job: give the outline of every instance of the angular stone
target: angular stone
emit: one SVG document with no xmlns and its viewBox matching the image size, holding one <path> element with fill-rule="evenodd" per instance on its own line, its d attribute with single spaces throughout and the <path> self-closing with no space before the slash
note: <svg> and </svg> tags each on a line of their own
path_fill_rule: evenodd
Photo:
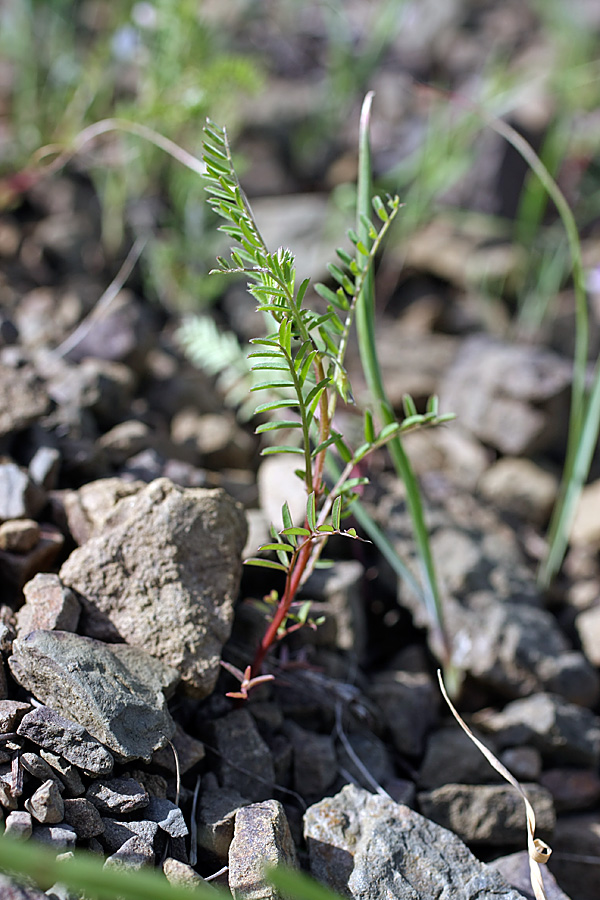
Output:
<svg viewBox="0 0 600 900">
<path fill-rule="evenodd" d="M 448 784 L 429 792 L 420 792 L 417 797 L 422 814 L 458 835 L 466 842 L 474 844 L 480 843 L 497 846 L 524 845 L 527 839 L 525 809 L 523 799 L 513 787 L 508 785 L 473 785 Z M 536 813 L 537 835 L 542 838 L 551 836 L 556 820 L 551 793 L 537 784 L 522 785 Z"/>
<path fill-rule="evenodd" d="M 383 673 L 368 689 L 368 696 L 377 704 L 390 731 L 394 745 L 400 754 L 419 755 L 423 752 L 426 734 L 436 721 L 439 705 L 439 692 L 427 674 L 401 671 Z"/>
<path fill-rule="evenodd" d="M 591 711 L 551 694 L 540 693 L 507 704 L 501 712 L 484 710 L 474 715 L 473 720 L 481 730 L 492 735 L 499 748 L 527 744 L 537 747 L 544 758 L 558 764 L 570 764 L 586 766 L 597 766 L 600 759 L 600 720 Z"/>
<path fill-rule="evenodd" d="M 588 660 L 595 666 L 600 666 L 600 603 L 588 609 L 583 611 L 578 614 L 575 620 L 575 625 L 585 654 Z"/>
<path fill-rule="evenodd" d="M 204 880 L 191 866 L 184 863 L 171 857 L 167 857 L 164 861 L 162 866 L 163 872 L 170 884 L 185 886 L 192 888 L 197 886 L 207 884 Z"/>
<path fill-rule="evenodd" d="M 131 644 L 141 647 L 180 672 L 184 686 L 192 694 L 202 698 L 213 690 L 217 679 L 222 646 L 229 636 L 233 617 L 233 604 L 238 588 L 241 571 L 241 552 L 246 538 L 246 524 L 242 509 L 221 490 L 184 489 L 163 478 L 151 483 L 138 493 L 117 503 L 101 534 L 73 552 L 60 571 L 61 580 L 81 595 L 84 613 L 81 626 L 88 635 L 106 640 L 127 639 Z"/>
<path fill-rule="evenodd" d="M 556 476 L 546 471 L 529 459 L 504 457 L 485 470 L 478 483 L 478 491 L 490 502 L 503 511 L 520 517 L 540 527 L 547 523 L 558 491 L 558 481 Z"/>
<path fill-rule="evenodd" d="M 419 774 L 419 786 L 431 789 L 449 783 L 474 784 L 505 782 L 493 768 L 482 753 L 462 730 L 454 725 L 440 729 L 431 734 L 427 742 L 427 748 Z M 494 750 L 492 740 L 483 740 L 490 749 Z"/>
<path fill-rule="evenodd" d="M 28 472 L 12 462 L 1 462 L 0 467 L 0 520 L 23 519 L 32 519 L 40 510 L 44 504 L 45 496 L 44 492 L 30 480 Z M 8 550 L 12 548 L 5 547 L 1 549 Z"/>
<path fill-rule="evenodd" d="M 172 691 L 177 679 L 177 672 L 152 657 L 144 651 L 127 645 L 110 645 L 67 632 L 38 630 L 13 643 L 13 652 L 9 665 L 16 680 L 44 702 L 80 723 L 95 737 L 124 759 L 142 758 L 148 763 L 154 750 L 164 745 L 176 727 L 168 712 L 163 690 Z"/>
<path fill-rule="evenodd" d="M 26 840 L 32 835 L 32 817 L 30 813 L 26 811 L 15 810 L 10 812 L 5 821 L 5 834 L 15 838 Z"/>
<path fill-rule="evenodd" d="M 114 513 L 116 506 L 120 500 L 133 497 L 145 487 L 145 483 L 141 481 L 126 481 L 120 478 L 115 477 L 102 479 L 86 484 L 77 490 L 67 492 L 64 498 L 64 509 L 70 533 L 78 545 L 84 544 L 88 539 L 100 535 L 107 522 Z"/>
<path fill-rule="evenodd" d="M 148 804 L 144 809 L 144 817 L 149 821 L 156 822 L 159 828 L 168 834 L 173 838 L 181 838 L 186 836 L 189 832 L 180 808 L 170 800 L 151 797 Z"/>
<path fill-rule="evenodd" d="M 141 837 L 136 835 L 130 838 L 113 854 L 106 859 L 105 868 L 123 868 L 137 870 L 154 865 L 155 857 L 153 846 Z"/>
<path fill-rule="evenodd" d="M 293 750 L 293 788 L 310 802 L 322 797 L 327 790 L 336 780 L 338 773 L 338 765 L 334 742 L 331 735 L 325 735 L 306 730 L 291 722 L 286 725 L 285 731 L 290 740 Z"/>
<path fill-rule="evenodd" d="M 76 832 L 79 839 L 86 840 L 104 833 L 104 823 L 96 807 L 85 798 L 80 797 L 64 800 L 64 821 L 72 827 Z"/>
<path fill-rule="evenodd" d="M 596 863 L 600 855 L 600 823 L 597 811 L 584 814 L 576 814 L 559 817 L 552 840 L 553 853 L 547 865 L 562 887 L 573 900 L 596 900 L 600 895 L 600 866 Z"/>
<path fill-rule="evenodd" d="M 595 769 L 554 768 L 545 770 L 540 777 L 540 782 L 552 795 L 557 812 L 571 812 L 589 809 L 595 806 L 600 799 L 600 779 Z"/>
<path fill-rule="evenodd" d="M 78 769 L 59 754 L 54 753 L 44 748 L 40 748 L 40 755 L 43 761 L 51 767 L 64 785 L 67 796 L 74 797 L 78 797 L 82 795 L 85 789 Z M 56 774 L 49 777 L 56 777 Z"/>
<path fill-rule="evenodd" d="M 131 838 L 137 836 L 153 847 L 158 830 L 158 823 L 146 820 L 121 822 L 110 817 L 103 817 L 104 831 L 102 837 L 102 841 L 110 852 L 116 852 L 127 841 Z"/>
<path fill-rule="evenodd" d="M 311 875 L 332 889 L 362 900 L 430 900 L 435 897 L 457 900 L 522 900 L 521 894 L 507 885 L 501 876 L 476 859 L 463 842 L 455 835 L 408 808 L 380 795 L 374 795 L 353 786 L 346 786 L 340 793 L 310 807 L 305 816 L 305 836 L 307 840 Z"/>
<path fill-rule="evenodd" d="M 0 734 L 10 733 L 15 731 L 24 715 L 33 708 L 30 703 L 12 700 L 0 700 Z"/>
<path fill-rule="evenodd" d="M 23 430 L 48 411 L 50 406 L 50 401 L 41 381 L 31 366 L 16 368 L 0 364 L 0 436 L 11 434 Z"/>
<path fill-rule="evenodd" d="M 170 741 L 176 751 L 180 776 L 185 774 L 204 758 L 205 754 L 204 743 L 190 736 L 176 723 L 175 731 Z M 168 745 L 155 752 L 152 758 L 152 764 L 160 766 L 176 775 L 177 768 L 172 747 Z"/>
<path fill-rule="evenodd" d="M 126 777 L 98 780 L 91 784 L 86 793 L 86 797 L 94 806 L 99 811 L 112 813 L 129 813 L 148 806 L 150 798 L 143 786 L 133 778 Z"/>
<path fill-rule="evenodd" d="M 59 789 L 55 781 L 50 779 L 42 784 L 25 803 L 25 808 L 36 820 L 42 824 L 56 824 L 62 821 L 64 816 L 64 802 Z"/>
<path fill-rule="evenodd" d="M 234 836 L 229 849 L 229 865 L 228 878 L 229 888 L 235 900 L 278 900 L 280 894 L 267 883 L 264 874 L 265 866 L 275 866 L 298 867 L 296 852 L 291 836 L 288 823 L 282 806 L 276 799 L 249 805 L 238 810 L 235 820 Z"/>
<path fill-rule="evenodd" d="M 24 586 L 23 591 L 26 601 L 17 614 L 17 630 L 19 636 L 25 636 L 35 630 L 61 630 L 71 632 L 76 631 L 80 613 L 80 604 L 72 591 L 62 585 L 57 575 L 48 573 L 39 573 Z"/>
<path fill-rule="evenodd" d="M 235 816 L 238 809 L 249 802 L 233 789 L 218 786 L 213 774 L 209 773 L 203 778 L 198 811 L 198 822 L 197 837 L 198 845 L 212 855 L 222 864 L 226 864 L 230 845 L 233 838 Z"/>
<path fill-rule="evenodd" d="M 560 423 L 568 408 L 567 392 L 571 379 L 571 368 L 567 360 L 544 348 L 502 342 L 486 335 L 475 335 L 465 340 L 446 376 L 440 398 L 440 406 L 445 411 L 450 410 L 457 415 L 462 426 L 488 445 L 509 456 L 525 456 L 557 446 L 564 438 Z"/>
<path fill-rule="evenodd" d="M 20 755 L 20 762 L 24 770 L 40 781 L 45 781 L 49 779 L 54 780 L 57 784 L 59 788 L 64 790 L 64 784 L 55 770 L 43 759 L 37 754 L 30 752 L 25 752 Z"/>
<path fill-rule="evenodd" d="M 506 881 L 522 894 L 528 900 L 535 900 L 531 883 L 530 876 L 529 853 L 524 850 L 494 860 L 488 864 L 493 869 L 501 874 Z M 562 890 L 547 866 L 542 864 L 541 869 L 546 900 L 569 900 L 568 896 Z"/>
<path fill-rule="evenodd" d="M 64 544 L 64 537 L 57 527 L 49 524 L 42 524 L 40 528 L 40 538 L 32 550 L 26 553 L 17 553 L 0 550 L 0 571 L 4 576 L 6 580 L 20 589 L 39 572 L 44 572 L 51 568 L 62 549 Z"/>
<path fill-rule="evenodd" d="M 63 851 L 75 847 L 77 836 L 75 830 L 69 825 L 63 823 L 58 825 L 34 825 L 32 835 L 35 840 L 50 846 L 57 852 Z"/>
<path fill-rule="evenodd" d="M 15 519 L 2 522 L 0 525 L 0 549 L 16 553 L 26 553 L 32 550 L 36 545 L 40 538 L 40 529 L 38 523 L 31 519 Z"/>
<path fill-rule="evenodd" d="M 107 774 L 112 771 L 114 759 L 107 749 L 80 725 L 67 719 L 45 706 L 41 706 L 26 714 L 20 723 L 17 733 L 27 738 L 39 746 L 62 755 L 70 762 L 87 772 L 100 775 Z"/>
<path fill-rule="evenodd" d="M 210 742 L 219 754 L 216 767 L 222 786 L 235 790 L 250 800 L 260 800 L 269 798 L 272 794 L 274 786 L 274 768 L 268 747 L 262 738 L 250 713 L 243 708 L 229 713 L 225 717 L 213 721 L 210 726 Z"/>
<path fill-rule="evenodd" d="M 390 752 L 386 744 L 371 731 L 351 731 L 346 734 L 346 740 L 355 757 L 362 763 L 362 768 L 357 764 L 340 740 L 337 744 L 337 755 L 339 767 L 350 776 L 351 782 L 368 790 L 373 790 L 373 780 L 389 792 L 389 783 L 399 781 L 395 776 L 395 771 Z M 364 769 L 366 769 L 370 777 L 367 779 Z M 345 781 L 349 780 L 344 773 Z"/>
<path fill-rule="evenodd" d="M 47 894 L 30 886 L 18 884 L 10 880 L 7 876 L 0 874 L 0 894 L 4 900 L 48 900 Z"/>
</svg>

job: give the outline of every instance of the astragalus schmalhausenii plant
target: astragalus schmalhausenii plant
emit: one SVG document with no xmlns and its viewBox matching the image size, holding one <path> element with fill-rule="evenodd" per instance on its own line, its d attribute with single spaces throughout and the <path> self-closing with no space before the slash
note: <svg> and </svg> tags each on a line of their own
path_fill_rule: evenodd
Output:
<svg viewBox="0 0 600 900">
<path fill-rule="evenodd" d="M 364 411 L 364 443 L 352 450 L 333 424 L 338 399 L 348 403 L 352 397 L 345 361 L 355 311 L 381 243 L 400 207 L 399 197 L 371 198 L 377 225 L 365 214 L 360 219 L 361 236 L 352 229 L 348 233 L 352 250 L 337 250 L 339 261 L 328 268 L 337 290 L 318 284 L 314 290 L 326 302 L 324 311 L 310 307 L 309 278 L 297 286 L 294 255 L 284 247 L 272 252 L 266 245 L 237 176 L 225 130 L 209 121 L 205 129 L 204 158 L 211 208 L 226 221 L 220 229 L 238 243 L 228 259 L 219 256 L 216 273 L 246 275 L 250 292 L 257 302 L 257 310 L 269 317 L 273 330 L 265 337 L 252 340 L 255 349 L 249 356 L 254 373 L 266 374 L 250 390 L 266 394 L 266 399 L 256 407 L 255 414 L 268 417 L 255 432 L 285 432 L 285 443 L 264 447 L 263 455 L 286 453 L 298 456 L 297 474 L 305 484 L 307 499 L 303 524 L 294 524 L 287 502 L 282 507 L 283 530 L 271 529 L 272 541 L 261 546 L 258 552 L 274 554 L 276 558 L 260 556 L 245 562 L 285 573 L 284 591 L 267 596 L 274 611 L 251 664 L 243 674 L 228 666 L 241 681 L 241 690 L 233 695 L 243 699 L 259 677 L 267 652 L 281 637 L 307 622 L 308 608 L 305 604 L 296 612 L 296 594 L 317 564 L 328 537 L 336 533 L 358 540 L 355 529 L 342 530 L 341 522 L 356 495 L 354 490 L 367 479 L 355 476 L 356 467 L 368 455 L 398 435 L 451 418 L 438 414 L 436 397 L 431 398 L 426 414 L 417 414 L 409 397 L 407 403 L 410 413 L 402 422 L 386 421 L 379 429 L 370 410 Z M 325 480 L 327 454 L 334 454 L 338 460 L 338 474 L 332 484 Z"/>
</svg>

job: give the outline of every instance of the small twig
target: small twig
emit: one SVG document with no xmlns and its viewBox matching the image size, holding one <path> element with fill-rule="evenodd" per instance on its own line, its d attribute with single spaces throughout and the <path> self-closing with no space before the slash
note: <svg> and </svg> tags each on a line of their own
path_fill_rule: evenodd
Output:
<svg viewBox="0 0 600 900">
<path fill-rule="evenodd" d="M 197 822 L 196 818 L 199 793 L 201 782 L 201 777 L 199 774 L 196 779 L 193 797 L 190 824 L 190 840 L 189 861 L 191 866 L 195 866 L 197 862 Z"/>
<path fill-rule="evenodd" d="M 91 330 L 96 322 L 106 315 L 112 303 L 130 276 L 148 241 L 148 235 L 137 238 L 115 277 L 103 293 L 87 317 L 83 319 L 74 332 L 61 343 L 54 351 L 57 356 L 64 357 L 79 344 L 81 343 Z"/>
<path fill-rule="evenodd" d="M 358 756 L 351 745 L 344 731 L 342 721 L 342 705 L 339 700 L 336 705 L 335 713 L 336 721 L 336 732 L 346 752 L 354 764 L 369 784 L 375 791 L 379 795 L 392 799 L 390 795 L 375 779 Z"/>
<path fill-rule="evenodd" d="M 168 743 L 173 753 L 175 762 L 176 778 L 176 786 L 175 805 L 179 806 L 180 791 L 181 785 L 181 775 L 179 758 L 178 753 L 173 743 L 169 739 Z"/>
<path fill-rule="evenodd" d="M 229 867 L 224 865 L 221 869 L 211 875 L 204 878 L 204 881 L 209 882 L 228 872 Z"/>
</svg>

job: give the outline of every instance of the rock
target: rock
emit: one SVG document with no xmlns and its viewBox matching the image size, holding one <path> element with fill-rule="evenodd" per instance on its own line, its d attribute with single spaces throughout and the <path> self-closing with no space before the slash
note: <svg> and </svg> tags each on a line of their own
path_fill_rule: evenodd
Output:
<svg viewBox="0 0 600 900">
<path fill-rule="evenodd" d="M 50 399 L 41 381 L 30 366 L 15 368 L 0 364 L 0 436 L 18 433 L 32 424 L 40 417 L 47 413 L 50 407 Z"/>
<path fill-rule="evenodd" d="M 0 780 L 0 806 L 4 809 L 12 811 L 17 809 L 18 805 L 18 798 L 16 795 L 16 790 L 13 794 L 13 784 L 3 780 Z"/>
<path fill-rule="evenodd" d="M 540 752 L 537 748 L 526 746 L 509 748 L 499 755 L 500 760 L 518 781 L 523 781 L 536 782 L 540 780 L 540 776 L 542 769 L 542 761 Z M 485 738 L 484 743 L 488 744 L 489 738 Z"/>
<path fill-rule="evenodd" d="M 32 709 L 31 704 L 24 702 L 12 700 L 0 700 L 0 734 L 6 734 L 15 731 L 24 715 Z"/>
<path fill-rule="evenodd" d="M 237 791 L 251 801 L 267 799 L 271 796 L 274 788 L 274 768 L 268 747 L 260 735 L 252 717 L 246 709 L 237 709 L 212 722 L 209 730 L 210 736 L 210 743 L 218 753 L 216 768 L 222 786 Z"/>
<path fill-rule="evenodd" d="M 32 482 L 26 470 L 19 467 L 15 462 L 0 462 L 0 520 L 23 519 L 33 519 L 42 508 L 45 501 L 45 492 Z"/>
<path fill-rule="evenodd" d="M 293 788 L 310 802 L 323 796 L 336 779 L 338 772 L 338 765 L 334 741 L 331 735 L 320 734 L 310 731 L 290 722 L 286 724 L 285 731 L 291 743 L 293 752 Z"/>
<path fill-rule="evenodd" d="M 361 585 L 364 570 L 362 564 L 355 560 L 337 561 L 331 568 L 316 571 L 311 576 L 301 595 L 311 600 L 310 617 L 315 620 L 324 615 L 324 622 L 314 631 L 307 630 L 303 635 L 304 643 L 309 643 L 317 646 L 349 651 L 360 661 L 365 658 L 367 639 L 367 631 L 364 600 Z"/>
<path fill-rule="evenodd" d="M 248 468 L 252 463 L 256 445 L 255 441 L 249 433 L 240 428 L 232 414 L 216 413 L 199 414 L 195 408 L 187 408 L 178 412 L 171 421 L 171 437 L 174 444 L 186 449 L 190 455 L 188 460 L 197 465 L 220 469 L 229 468 L 238 469 Z"/>
<path fill-rule="evenodd" d="M 20 755 L 20 762 L 24 770 L 40 781 L 44 781 L 51 779 L 55 781 L 60 790 L 64 790 L 65 785 L 55 770 L 39 755 L 31 752 L 25 752 Z"/>
<path fill-rule="evenodd" d="M 393 897 L 397 900 L 429 900 L 433 897 L 451 897 L 455 900 L 522 900 L 521 895 L 507 885 L 502 877 L 477 860 L 457 836 L 408 808 L 380 795 L 374 795 L 353 786 L 346 786 L 340 793 L 310 807 L 304 817 L 311 875 L 334 890 L 362 900 Z"/>
<path fill-rule="evenodd" d="M 121 868 L 137 870 L 154 865 L 155 857 L 153 846 L 142 838 L 138 836 L 133 836 L 123 843 L 117 851 L 106 859 L 104 868 Z"/>
<path fill-rule="evenodd" d="M 220 864 L 226 864 L 230 845 L 233 838 L 235 816 L 238 809 L 249 802 L 234 789 L 223 787 L 219 787 L 213 774 L 209 773 L 203 778 L 198 811 L 198 822 L 197 837 L 198 845 L 214 857 Z"/>
<path fill-rule="evenodd" d="M 439 691 L 434 685 L 430 677 L 423 673 L 412 673 L 399 670 L 383 673 L 375 678 L 368 692 L 369 697 L 377 704 L 390 731 L 394 745 L 399 753 L 414 756 L 423 753 L 426 734 L 436 721 L 439 704 Z"/>
<path fill-rule="evenodd" d="M 104 823 L 96 807 L 86 799 L 82 797 L 64 800 L 64 821 L 72 827 L 76 831 L 77 835 L 80 840 L 88 840 L 103 833 L 104 829 Z"/>
<path fill-rule="evenodd" d="M 581 612 L 575 617 L 575 625 L 586 657 L 595 667 L 600 667 L 600 603 L 588 609 Z"/>
<path fill-rule="evenodd" d="M 38 523 L 31 519 L 10 519 L 0 523 L 0 549 L 15 553 L 26 553 L 32 550 L 36 545 L 40 538 L 40 529 Z"/>
<path fill-rule="evenodd" d="M 34 825 L 32 835 L 35 840 L 46 845 L 50 845 L 55 852 L 63 851 L 75 847 L 77 836 L 75 830 L 69 825 L 63 823 L 58 825 Z"/>
<path fill-rule="evenodd" d="M 430 792 L 420 792 L 417 796 L 420 809 L 423 815 L 459 835 L 464 841 L 474 844 L 482 843 L 495 846 L 526 845 L 527 840 L 525 807 L 522 798 L 511 785 L 476 785 L 446 784 Z M 522 785 L 536 813 L 536 835 L 550 837 L 555 824 L 555 815 L 551 793 L 537 784 Z"/>
<path fill-rule="evenodd" d="M 516 515 L 543 528 L 547 523 L 558 492 L 558 479 L 528 459 L 509 457 L 504 457 L 495 463 L 483 473 L 478 483 L 478 488 L 482 496 L 504 512 Z"/>
<path fill-rule="evenodd" d="M 373 789 L 373 781 L 390 792 L 389 785 L 394 782 L 396 789 L 400 787 L 396 782 L 394 766 L 386 744 L 372 732 L 367 730 L 362 731 L 351 731 L 346 734 L 346 740 L 351 750 L 363 767 L 358 766 L 340 740 L 336 746 L 339 771 L 347 782 L 350 778 L 353 783 L 366 789 Z M 369 773 L 370 779 L 366 777 L 364 769 Z"/>
<path fill-rule="evenodd" d="M 10 880 L 7 876 L 0 874 L 0 890 L 3 900 L 49 900 L 46 894 L 30 886 L 18 884 Z"/>
<path fill-rule="evenodd" d="M 92 783 L 86 792 L 86 799 L 92 803 L 98 811 L 116 814 L 129 813 L 147 807 L 150 800 L 148 793 L 142 785 L 134 779 L 129 777 L 117 777 L 109 779 L 99 779 Z"/>
<path fill-rule="evenodd" d="M 187 734 L 177 722 L 175 731 L 170 741 L 171 746 L 167 745 L 153 754 L 152 763 L 166 769 L 176 775 L 177 770 L 173 748 L 174 746 L 177 757 L 180 775 L 185 774 L 205 757 L 205 749 L 203 743 Z"/>
<path fill-rule="evenodd" d="M 30 838 L 32 834 L 32 817 L 30 813 L 26 811 L 13 810 L 6 818 L 5 823 L 5 834 L 14 838 L 26 840 Z"/>
<path fill-rule="evenodd" d="M 298 867 L 297 859 L 286 816 L 281 804 L 274 799 L 240 808 L 235 817 L 234 836 L 229 849 L 229 863 L 228 880 L 229 888 L 235 900 L 279 900 L 279 893 L 267 883 L 264 874 L 265 866 L 277 866 Z"/>
<path fill-rule="evenodd" d="M 114 512 L 119 500 L 134 496 L 146 486 L 142 481 L 125 481 L 117 477 L 102 479 L 85 484 L 77 490 L 67 492 L 64 501 L 64 507 L 70 533 L 79 545 L 85 543 L 88 539 L 99 535 Z"/>
<path fill-rule="evenodd" d="M 29 462 L 28 469 L 29 476 L 34 483 L 47 491 L 55 489 L 58 479 L 61 462 L 61 456 L 60 452 L 56 447 L 48 446 L 39 446 Z"/>
<path fill-rule="evenodd" d="M 452 602 L 448 604 L 447 622 L 455 649 L 454 662 L 488 687 L 509 698 L 529 695 L 537 691 L 552 691 L 575 703 L 593 705 L 598 696 L 599 684 L 598 676 L 581 653 L 571 650 L 567 640 L 550 613 L 532 606 L 511 602 L 500 603 L 490 592 L 471 595 L 468 607 L 462 608 Z"/>
<path fill-rule="evenodd" d="M 25 803 L 25 808 L 36 820 L 42 824 L 56 824 L 62 821 L 64 816 L 64 802 L 55 780 L 49 779 L 40 786 Z"/>
<path fill-rule="evenodd" d="M 180 808 L 175 804 L 166 798 L 162 799 L 151 797 L 148 804 L 144 810 L 144 816 L 147 820 L 156 822 L 159 828 L 173 838 L 182 838 L 187 836 L 189 832 Z"/>
<path fill-rule="evenodd" d="M 268 521 L 273 523 L 277 529 L 283 528 L 281 510 L 284 502 L 288 503 L 293 523 L 300 526 L 303 522 L 306 512 L 306 492 L 303 482 L 295 475 L 295 471 L 298 467 L 298 463 L 291 454 L 266 456 L 259 466 L 257 477 L 259 493 L 259 505 L 264 512 Z M 256 548 L 252 548 L 251 555 L 255 555 Z"/>
<path fill-rule="evenodd" d="M 201 885 L 207 884 L 204 880 L 191 866 L 184 863 L 171 857 L 167 857 L 162 864 L 162 869 L 165 876 L 170 884 L 184 886 L 191 888 Z"/>
<path fill-rule="evenodd" d="M 65 787 L 65 793 L 71 797 L 79 797 L 83 794 L 85 789 L 78 769 L 59 754 L 54 753 L 44 748 L 40 748 L 40 755 L 43 761 L 49 765 L 54 772 L 50 777 L 56 778 L 56 773 Z"/>
<path fill-rule="evenodd" d="M 36 744 L 53 752 L 61 754 L 70 762 L 89 773 L 100 775 L 107 774 L 112 770 L 114 762 L 112 755 L 80 725 L 63 717 L 48 707 L 40 706 L 25 715 L 16 732 Z"/>
<path fill-rule="evenodd" d="M 568 410 L 568 389 L 571 379 L 571 366 L 567 360 L 540 346 L 509 344 L 482 334 L 467 338 L 447 372 L 440 395 L 440 407 L 443 412 L 454 411 L 463 426 L 482 441 L 508 456 L 525 456 L 564 445 L 564 430 L 561 425 Z"/>
<path fill-rule="evenodd" d="M 494 860 L 488 864 L 491 868 L 500 873 L 505 880 L 523 895 L 526 900 L 535 900 L 530 878 L 529 853 L 524 850 Z M 541 865 L 541 869 L 546 900 L 569 900 L 546 865 Z"/>
<path fill-rule="evenodd" d="M 45 523 L 40 526 L 40 538 L 32 550 L 26 553 L 18 553 L 7 551 L 0 551 L 0 569 L 6 580 L 20 589 L 39 572 L 47 571 L 53 566 L 64 545 L 64 537 L 57 527 Z"/>
<path fill-rule="evenodd" d="M 393 408 L 400 411 L 403 409 L 403 398 L 407 393 L 413 398 L 419 407 L 433 394 L 438 394 L 447 370 L 454 361 L 461 344 L 454 335 L 427 332 L 425 335 L 406 334 L 402 320 L 398 321 L 384 319 L 379 323 L 377 341 L 378 355 L 388 398 Z"/>
<path fill-rule="evenodd" d="M 72 553 L 60 572 L 61 581 L 79 593 L 83 608 L 81 627 L 89 636 L 112 641 L 126 637 L 130 644 L 141 647 L 180 672 L 184 687 L 193 695 L 203 698 L 213 690 L 218 676 L 221 650 L 230 633 L 233 616 L 233 602 L 237 593 L 241 569 L 240 554 L 245 541 L 246 527 L 242 509 L 222 491 L 180 488 L 166 479 L 158 479 L 137 494 L 118 503 L 103 532 Z"/>
<path fill-rule="evenodd" d="M 125 760 L 141 758 L 149 762 L 153 751 L 164 745 L 174 731 L 174 724 L 168 712 L 163 691 L 171 692 L 177 680 L 177 672 L 152 657 L 143 650 L 123 644 L 110 645 L 66 632 L 35 631 L 23 639 L 15 640 L 9 664 L 16 680 L 58 711 L 69 715 L 95 737 Z"/>
<path fill-rule="evenodd" d="M 57 575 L 48 573 L 44 574 L 39 573 L 23 587 L 23 592 L 27 603 L 17 613 L 17 632 L 19 637 L 24 636 L 35 630 L 58 630 L 72 632 L 76 631 L 80 613 L 80 604 L 72 591 L 62 585 Z"/>
<path fill-rule="evenodd" d="M 419 774 L 419 785 L 424 788 L 434 789 L 448 783 L 471 784 L 478 784 L 504 782 L 502 778 L 493 768 L 481 752 L 463 730 L 453 725 L 436 730 L 429 736 L 425 754 Z M 492 741 L 483 739 L 487 746 L 494 750 Z M 475 735 L 481 737 L 480 733 Z"/>
<path fill-rule="evenodd" d="M 153 847 L 158 830 L 158 824 L 147 820 L 122 822 L 110 817 L 103 817 L 104 830 L 102 836 L 102 841 L 110 852 L 115 852 L 119 850 L 127 840 L 133 837 L 140 837 L 144 842 Z"/>
<path fill-rule="evenodd" d="M 589 710 L 567 702 L 560 697 L 549 694 L 540 693 L 520 700 L 516 700 L 506 705 L 502 712 L 484 710 L 474 715 L 473 722 L 484 732 L 492 735 L 497 746 L 501 748 L 526 744 L 536 747 L 545 759 L 557 764 L 597 766 L 600 759 L 600 720 Z"/>
<path fill-rule="evenodd" d="M 584 486 L 578 503 L 570 534 L 570 543 L 574 546 L 582 547 L 589 546 L 597 548 L 600 546 L 600 516 L 598 510 L 598 506 L 600 502 L 600 479 Z"/>
<path fill-rule="evenodd" d="M 146 448 L 153 443 L 153 432 L 147 424 L 138 420 L 128 420 L 116 425 L 100 437 L 98 441 L 99 446 L 106 454 L 107 458 L 112 465 L 120 466 L 128 459 Z"/>
<path fill-rule="evenodd" d="M 600 779 L 594 769 L 578 769 L 555 768 L 544 771 L 541 775 L 540 782 L 552 795 L 557 812 L 571 812 L 588 809 L 595 806 L 600 798 Z"/>
<path fill-rule="evenodd" d="M 600 894 L 600 868 L 597 863 L 600 853 L 600 827 L 597 811 L 588 813 L 563 816 L 558 818 L 552 841 L 553 853 L 549 860 L 548 867 L 560 885 L 573 900 L 596 900 Z"/>
</svg>

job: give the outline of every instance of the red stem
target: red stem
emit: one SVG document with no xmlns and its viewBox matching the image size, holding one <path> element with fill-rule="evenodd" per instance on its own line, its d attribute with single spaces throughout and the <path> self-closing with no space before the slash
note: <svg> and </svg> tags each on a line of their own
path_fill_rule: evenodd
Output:
<svg viewBox="0 0 600 900">
<path fill-rule="evenodd" d="M 285 620 L 300 584 L 302 575 L 311 556 L 312 544 L 311 540 L 306 540 L 300 548 L 295 562 L 292 569 L 288 572 L 284 592 L 279 602 L 277 610 L 257 649 L 252 666 L 252 677 L 258 676 L 267 653 L 277 638 L 277 633 L 283 621 Z"/>
</svg>

